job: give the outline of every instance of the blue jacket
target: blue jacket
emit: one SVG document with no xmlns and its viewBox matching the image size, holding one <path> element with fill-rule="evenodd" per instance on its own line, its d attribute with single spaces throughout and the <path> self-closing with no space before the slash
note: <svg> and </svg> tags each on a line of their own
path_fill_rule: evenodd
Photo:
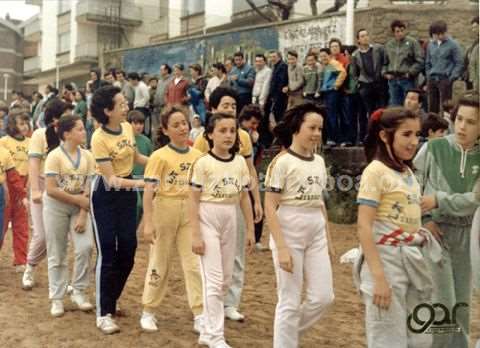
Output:
<svg viewBox="0 0 480 348">
<path fill-rule="evenodd" d="M 251 94 L 252 92 L 256 74 L 254 69 L 250 65 L 245 63 L 240 69 L 236 66 L 233 67 L 229 75 L 230 77 L 233 75 L 237 75 L 237 80 L 232 82 L 232 87 L 236 90 L 238 94 Z"/>
<path fill-rule="evenodd" d="M 464 62 L 460 47 L 456 41 L 449 37 L 438 45 L 438 41 L 430 41 L 427 47 L 426 68 L 427 79 L 443 79 L 447 78 L 451 81 L 458 79 L 462 74 Z"/>
</svg>

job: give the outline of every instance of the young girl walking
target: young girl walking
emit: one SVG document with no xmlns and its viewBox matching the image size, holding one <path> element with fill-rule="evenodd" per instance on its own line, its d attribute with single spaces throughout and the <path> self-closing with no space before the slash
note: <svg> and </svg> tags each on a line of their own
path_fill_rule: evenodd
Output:
<svg viewBox="0 0 480 348">
<path fill-rule="evenodd" d="M 89 190 L 90 178 L 94 173 L 94 161 L 90 152 L 81 148 L 86 140 L 86 134 L 83 122 L 80 116 L 64 116 L 59 120 L 57 134 L 63 143 L 49 153 L 45 163 L 46 191 L 43 198 L 43 217 L 46 229 L 46 237 L 48 264 L 49 296 L 51 302 L 51 316 L 58 317 L 64 315 L 63 299 L 67 290 L 68 280 L 67 252 L 68 248 L 69 234 L 74 245 L 75 261 L 73 283 L 72 302 L 77 305 L 80 310 L 87 311 L 93 309 L 93 305 L 87 299 L 85 292 L 89 285 L 90 267 L 90 261 L 93 245 L 93 238 L 91 222 L 88 215 L 89 207 Z"/>
<path fill-rule="evenodd" d="M 34 131 L 30 140 L 28 152 L 28 172 L 30 188 L 30 212 L 32 221 L 33 233 L 30 242 L 27 257 L 27 264 L 22 281 L 22 288 L 26 290 L 32 289 L 35 284 L 34 277 L 34 267 L 40 263 L 46 255 L 46 249 L 45 234 L 43 218 L 43 204 L 42 199 L 44 188 L 44 164 L 48 151 L 54 149 L 59 143 L 58 136 L 56 136 L 57 122 L 66 110 L 67 104 L 56 98 L 54 98 L 47 103 L 45 110 L 45 118 L 46 128 L 40 128 Z M 49 133 L 50 145 L 47 140 L 47 134 Z"/>
<path fill-rule="evenodd" d="M 441 265 L 429 262 L 434 284 L 433 303 L 442 303 L 451 313 L 455 313 L 457 328 L 448 333 L 434 334 L 433 348 L 469 348 L 469 334 L 472 279 L 472 270 L 470 256 L 470 245 L 472 222 L 475 211 L 480 205 L 480 201 L 473 191 L 475 183 L 480 177 L 480 149 L 479 140 L 480 134 L 479 101 L 478 96 L 470 95 L 460 99 L 459 104 L 453 112 L 454 133 L 443 138 L 433 140 L 428 143 L 426 151 L 419 153 L 414 162 L 419 180 L 423 187 L 422 207 L 424 223 L 433 231 L 438 231 L 437 236 L 445 247 L 443 252 Z M 455 306 L 462 303 L 469 306 Z M 436 316 L 441 318 L 441 310 Z"/>
<path fill-rule="evenodd" d="M 327 174 L 323 158 L 313 152 L 321 141 L 325 110 L 313 104 L 303 104 L 289 110 L 282 121 L 276 127 L 274 132 L 278 140 L 286 149 L 276 156 L 269 165 L 266 177 L 265 214 L 271 234 L 270 242 L 276 275 L 278 301 L 275 313 L 273 348 L 295 348 L 299 346 L 299 336 L 316 323 L 323 315 L 334 299 L 332 274 L 329 251 L 332 246 L 328 226 L 328 220 L 323 195 L 327 182 Z M 306 285 L 306 297 L 302 304 L 302 292 Z"/>
<path fill-rule="evenodd" d="M 160 121 L 162 128 L 158 130 L 169 137 L 170 142 L 165 146 L 154 152 L 148 161 L 144 176 L 145 186 L 143 202 L 144 208 L 144 234 L 153 244 L 150 251 L 142 302 L 144 308 L 140 322 L 142 329 L 146 331 L 158 331 L 154 310 L 161 304 L 166 293 L 168 281 L 172 265 L 171 259 L 174 248 L 178 250 L 184 273 L 188 302 L 194 316 L 194 330 L 199 333 L 203 330 L 202 303 L 202 284 L 199 265 L 199 257 L 192 252 L 192 227 L 187 208 L 188 189 L 188 171 L 195 160 L 201 156 L 201 152 L 188 146 L 189 127 L 188 116 L 188 111 L 175 106 L 167 108 L 162 114 Z"/>
<path fill-rule="evenodd" d="M 148 159 L 136 150 L 135 136 L 132 127 L 126 120 L 128 109 L 128 104 L 118 87 L 110 86 L 104 86 L 95 91 L 90 107 L 92 115 L 101 126 L 95 132 L 92 137 L 91 149 L 97 165 L 96 175 L 92 181 L 90 210 L 93 223 L 97 248 L 96 287 L 97 326 L 104 334 L 112 334 L 120 330 L 113 317 L 116 313 L 118 301 L 134 264 L 135 251 L 137 246 L 136 227 L 136 210 L 137 194 L 135 189 L 144 187 L 144 180 L 133 180 L 131 174 L 135 163 L 146 165 Z"/>
<path fill-rule="evenodd" d="M 29 138 L 27 137 L 30 130 L 29 125 L 30 118 L 28 114 L 22 112 L 9 115 L 6 130 L 7 135 L 0 139 L 0 145 L 7 149 L 12 158 L 21 183 L 19 186 L 11 186 L 9 190 L 9 198 L 4 213 L 3 239 L 7 231 L 9 223 L 12 222 L 12 230 L 14 258 L 14 264 L 18 273 L 24 273 L 26 266 L 29 228 L 26 195 L 28 176 L 28 152 Z M 0 245 L 3 243 L 1 239 Z"/>
<path fill-rule="evenodd" d="M 207 345 L 211 348 L 230 348 L 224 337 L 224 295 L 231 282 L 236 248 L 237 233 L 236 205 L 240 204 L 246 221 L 247 235 L 247 246 L 250 252 L 254 247 L 253 215 L 247 189 L 250 184 L 249 172 L 245 159 L 238 154 L 238 126 L 234 115 L 218 113 L 210 117 L 204 134 L 209 144 L 211 150 L 195 161 L 191 167 L 190 176 L 190 218 L 193 232 L 193 252 L 200 256 L 203 287 L 205 328 L 199 339 L 199 344 Z"/>
<path fill-rule="evenodd" d="M 361 292 L 366 309 L 365 317 L 368 348 L 407 348 L 429 348 L 431 344 L 431 335 L 427 333 L 413 333 L 407 327 L 407 318 L 414 307 L 422 303 L 429 303 L 431 296 L 431 277 L 423 254 L 429 251 L 421 249 L 429 239 L 429 231 L 421 229 L 420 187 L 412 171 L 412 160 L 417 148 L 421 126 L 419 116 L 403 108 L 393 108 L 384 110 L 379 110 L 372 114 L 365 143 L 365 153 L 369 163 L 362 175 L 357 201 L 358 205 L 358 234 L 363 255 L 357 261 L 355 267 L 356 280 Z"/>
</svg>

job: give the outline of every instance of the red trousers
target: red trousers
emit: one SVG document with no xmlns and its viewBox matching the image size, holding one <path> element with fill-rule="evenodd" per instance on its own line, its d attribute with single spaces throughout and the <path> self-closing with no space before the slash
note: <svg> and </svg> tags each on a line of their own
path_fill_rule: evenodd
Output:
<svg viewBox="0 0 480 348">
<path fill-rule="evenodd" d="M 28 235 L 29 229 L 28 214 L 27 210 L 23 204 L 21 199 L 25 196 L 16 192 L 9 187 L 10 199 L 4 211 L 4 230 L 3 236 L 5 236 L 10 222 L 12 222 L 14 262 L 14 265 L 25 265 L 26 261 L 28 244 Z M 19 176 L 23 182 L 23 187 L 26 187 L 27 181 L 27 177 Z M 3 239 L 0 243 L 0 248 L 3 243 Z"/>
</svg>

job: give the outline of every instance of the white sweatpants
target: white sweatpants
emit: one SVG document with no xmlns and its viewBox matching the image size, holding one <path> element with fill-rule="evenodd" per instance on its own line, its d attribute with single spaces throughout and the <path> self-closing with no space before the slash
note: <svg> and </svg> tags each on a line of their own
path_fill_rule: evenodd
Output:
<svg viewBox="0 0 480 348">
<path fill-rule="evenodd" d="M 307 208 L 288 206 L 280 206 L 277 213 L 282 233 L 293 260 L 293 273 L 286 272 L 280 268 L 277 251 L 274 240 L 270 237 L 270 242 L 276 274 L 278 302 L 275 313 L 273 348 L 297 348 L 299 344 L 299 335 L 315 324 L 323 315 L 334 299 L 332 273 L 325 227 L 325 221 L 320 208 Z M 306 296 L 302 304 L 302 291 L 305 281 Z"/>
<path fill-rule="evenodd" d="M 230 285 L 233 271 L 235 254 L 237 228 L 236 207 L 234 204 L 225 204 L 200 202 L 200 229 L 203 240 L 205 244 L 205 252 L 201 259 L 201 269 L 204 301 L 205 333 L 211 336 L 212 345 L 224 340 L 224 297 Z"/>
</svg>

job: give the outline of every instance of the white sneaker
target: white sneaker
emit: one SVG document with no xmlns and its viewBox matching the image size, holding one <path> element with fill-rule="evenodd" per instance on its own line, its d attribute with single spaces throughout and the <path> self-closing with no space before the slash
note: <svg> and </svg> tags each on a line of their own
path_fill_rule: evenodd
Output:
<svg viewBox="0 0 480 348">
<path fill-rule="evenodd" d="M 209 346 L 209 348 L 233 348 L 224 341 L 220 341 L 222 342 L 219 342 L 215 344 Z"/>
<path fill-rule="evenodd" d="M 105 316 L 96 318 L 96 322 L 97 328 L 98 328 L 105 334 L 112 334 L 120 331 L 119 327 L 115 322 L 110 313 Z"/>
<path fill-rule="evenodd" d="M 63 316 L 64 312 L 63 300 L 52 300 L 51 306 L 51 310 L 50 312 L 53 317 L 58 317 Z"/>
<path fill-rule="evenodd" d="M 195 333 L 199 334 L 203 332 L 204 332 L 205 324 L 205 317 L 202 315 L 196 315 L 194 319 L 194 325 L 193 329 Z"/>
<path fill-rule="evenodd" d="M 237 309 L 233 307 L 225 307 L 224 312 L 225 317 L 233 321 L 242 321 L 246 318 L 240 313 L 239 313 Z"/>
<path fill-rule="evenodd" d="M 24 273 L 26 269 L 26 266 L 24 265 L 16 265 L 15 268 L 15 272 L 18 273 Z"/>
<path fill-rule="evenodd" d="M 82 311 L 89 311 L 93 309 L 94 307 L 88 300 L 88 299 L 82 291 L 73 290 L 73 291 L 70 297 L 72 302 Z"/>
<path fill-rule="evenodd" d="M 256 243 L 255 246 L 256 250 L 259 251 L 265 251 L 269 250 L 269 248 L 265 246 L 261 243 L 259 242 L 260 243 Z"/>
<path fill-rule="evenodd" d="M 198 341 L 198 345 L 205 346 L 210 346 L 211 342 L 211 336 L 207 334 L 203 333 L 199 335 Z"/>
<path fill-rule="evenodd" d="M 27 264 L 22 279 L 22 288 L 25 290 L 31 290 L 34 286 L 35 285 L 34 278 L 34 269 L 32 265 Z"/>
<path fill-rule="evenodd" d="M 147 332 L 154 332 L 158 331 L 157 320 L 154 315 L 154 314 L 149 313 L 144 311 L 140 320 L 140 325 L 142 329 L 143 330 Z"/>
</svg>

